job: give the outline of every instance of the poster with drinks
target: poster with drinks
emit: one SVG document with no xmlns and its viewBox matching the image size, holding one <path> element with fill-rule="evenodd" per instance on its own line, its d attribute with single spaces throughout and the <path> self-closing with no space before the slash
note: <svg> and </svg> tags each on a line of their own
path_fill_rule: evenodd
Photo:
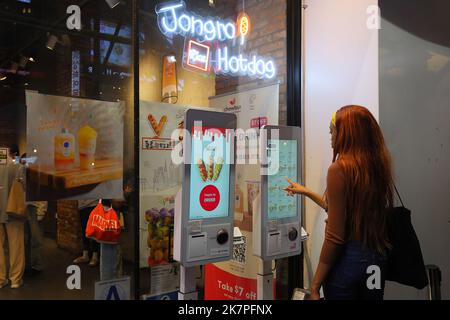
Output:
<svg viewBox="0 0 450 320">
<path fill-rule="evenodd" d="M 252 146 L 249 141 L 259 141 L 259 129 L 265 125 L 278 125 L 279 117 L 279 85 L 275 84 L 261 88 L 210 98 L 210 106 L 216 110 L 237 114 L 236 146 L 245 145 L 245 152 L 241 153 L 237 152 L 235 195 L 235 226 L 241 230 L 241 236 L 234 239 L 233 257 L 231 261 L 207 265 L 205 271 L 208 280 L 205 286 L 205 297 L 212 300 L 221 299 L 231 299 L 256 300 L 256 280 L 260 259 L 252 255 L 252 237 L 253 203 L 260 191 L 260 169 L 257 157 L 258 146 Z"/>
<path fill-rule="evenodd" d="M 26 91 L 27 117 L 27 158 L 32 160 L 27 163 L 27 175 L 26 192 L 28 201 L 77 200 L 107 198 L 123 198 L 123 142 L 125 102 L 110 102 L 40 94 L 33 91 Z"/>
</svg>

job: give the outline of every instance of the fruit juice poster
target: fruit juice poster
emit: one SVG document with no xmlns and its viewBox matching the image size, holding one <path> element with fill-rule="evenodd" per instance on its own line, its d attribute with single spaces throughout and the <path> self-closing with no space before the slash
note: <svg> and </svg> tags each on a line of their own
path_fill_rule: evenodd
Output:
<svg viewBox="0 0 450 320">
<path fill-rule="evenodd" d="M 230 182 L 230 156 L 232 141 L 232 136 L 230 131 L 222 128 L 216 128 L 194 127 L 192 137 L 191 164 L 190 191 L 190 203 L 189 216 L 190 220 L 228 217 Z"/>
<path fill-rule="evenodd" d="M 268 145 L 271 146 L 268 156 L 269 161 L 271 161 L 271 155 L 275 152 L 279 152 L 277 159 L 279 161 L 278 172 L 268 176 L 268 219 L 278 219 L 294 217 L 297 215 L 297 197 L 288 197 L 283 190 L 287 185 L 285 177 L 298 181 L 297 172 L 297 141 L 291 140 L 279 140 L 277 141 L 269 140 Z"/>
<path fill-rule="evenodd" d="M 109 102 L 85 99 L 40 94 L 33 91 L 26 91 L 27 117 L 27 156 L 35 160 L 27 167 L 27 200 L 31 201 L 78 200 L 89 200 L 103 198 L 123 198 L 123 153 L 124 118 L 125 106 L 124 102 Z"/>
</svg>

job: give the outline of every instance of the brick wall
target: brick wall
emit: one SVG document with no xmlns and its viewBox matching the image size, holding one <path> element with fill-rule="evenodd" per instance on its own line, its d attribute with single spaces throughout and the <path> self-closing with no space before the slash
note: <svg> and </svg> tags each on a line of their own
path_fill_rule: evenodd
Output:
<svg viewBox="0 0 450 320">
<path fill-rule="evenodd" d="M 275 61 L 277 70 L 277 79 L 280 83 L 279 103 L 279 110 L 280 124 L 285 124 L 287 115 L 286 98 L 287 50 L 286 11 L 287 7 L 286 0 L 245 0 L 245 11 L 249 16 L 251 20 L 251 32 L 244 46 L 245 53 L 249 53 L 253 52 L 261 56 L 273 59 Z M 252 79 L 245 77 L 218 76 L 216 79 L 216 95 L 237 91 L 257 88 L 265 84 L 271 83 L 275 80 L 266 80 Z M 238 13 L 242 11 L 242 1 L 231 0 L 221 0 L 217 1 L 216 8 L 222 17 L 228 17 L 236 20 Z"/>
<path fill-rule="evenodd" d="M 57 201 L 57 211 L 58 215 L 57 224 L 57 245 L 61 248 L 69 251 L 75 254 L 79 254 L 82 250 L 81 231 L 82 233 L 81 226 L 80 217 L 78 209 L 78 201 Z"/>
</svg>

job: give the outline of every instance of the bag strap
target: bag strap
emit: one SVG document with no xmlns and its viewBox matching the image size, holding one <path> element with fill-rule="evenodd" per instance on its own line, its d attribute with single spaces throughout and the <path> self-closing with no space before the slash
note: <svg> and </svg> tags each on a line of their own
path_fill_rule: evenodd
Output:
<svg viewBox="0 0 450 320">
<path fill-rule="evenodd" d="M 397 195 L 401 203 L 403 208 L 405 208 L 405 206 L 400 195 L 398 190 L 395 184 L 394 183 L 394 187 Z"/>
</svg>

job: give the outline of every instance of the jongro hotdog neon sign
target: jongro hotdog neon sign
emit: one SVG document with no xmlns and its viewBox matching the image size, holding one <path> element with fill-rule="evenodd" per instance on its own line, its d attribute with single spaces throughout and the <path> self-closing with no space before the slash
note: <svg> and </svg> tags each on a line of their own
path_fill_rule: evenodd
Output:
<svg viewBox="0 0 450 320">
<path fill-rule="evenodd" d="M 250 18 L 246 15 L 241 15 L 238 20 L 237 24 L 230 20 L 226 20 L 215 18 L 204 18 L 186 11 L 186 4 L 182 1 L 161 4 L 156 7 L 156 12 L 158 20 L 158 25 L 161 31 L 165 36 L 170 37 L 177 35 L 194 39 L 190 41 L 185 53 L 186 60 L 186 65 L 195 69 L 207 72 L 211 70 L 218 74 L 227 74 L 265 78 L 270 79 L 276 77 L 276 70 L 274 61 L 265 59 L 256 55 L 247 56 L 241 53 L 236 55 L 232 53 L 233 49 L 229 44 L 231 43 L 243 45 L 244 37 L 248 36 L 250 25 Z M 224 44 L 215 46 L 215 51 L 211 50 L 211 42 L 225 43 Z M 206 65 L 198 62 L 201 56 L 201 61 L 209 65 Z M 241 36 L 241 41 L 233 41 Z M 203 57 L 199 53 L 199 49 L 203 52 Z M 240 20 L 245 18 L 245 22 Z"/>
</svg>

